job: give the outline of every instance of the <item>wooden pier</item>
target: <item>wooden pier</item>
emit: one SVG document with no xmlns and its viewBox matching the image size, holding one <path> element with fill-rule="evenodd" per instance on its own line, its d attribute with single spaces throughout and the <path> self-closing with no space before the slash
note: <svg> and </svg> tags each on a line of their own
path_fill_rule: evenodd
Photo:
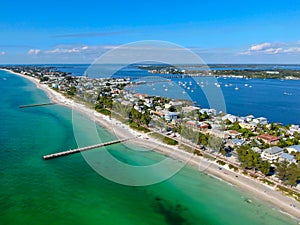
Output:
<svg viewBox="0 0 300 225">
<path fill-rule="evenodd" d="M 131 138 L 121 139 L 98 144 L 84 147 L 71 150 L 69 150 L 52 154 L 47 155 L 43 156 L 43 159 L 46 160 L 60 157 L 76 153 L 93 149 L 98 148 L 115 144 L 120 143 L 133 139 L 138 137 L 133 137 Z"/>
<path fill-rule="evenodd" d="M 45 106 L 54 105 L 58 103 L 44 103 L 42 104 L 38 104 L 24 105 L 19 106 L 19 108 L 27 108 L 34 107 Z"/>
</svg>

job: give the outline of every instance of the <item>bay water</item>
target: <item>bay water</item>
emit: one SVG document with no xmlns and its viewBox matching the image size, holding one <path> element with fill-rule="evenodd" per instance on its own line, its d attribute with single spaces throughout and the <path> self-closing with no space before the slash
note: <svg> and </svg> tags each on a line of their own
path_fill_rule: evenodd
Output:
<svg viewBox="0 0 300 225">
<path fill-rule="evenodd" d="M 149 224 L 162 225 L 166 224 L 233 225 L 237 224 L 252 225 L 270 224 L 275 225 L 298 224 L 294 220 L 268 205 L 224 182 L 207 175 L 187 166 L 171 178 L 163 182 L 154 185 L 142 187 L 125 186 L 110 181 L 104 178 L 92 169 L 81 154 L 76 154 L 47 161 L 42 160 L 43 155 L 78 147 L 73 133 L 72 118 L 72 110 L 58 105 L 21 109 L 17 107 L 20 105 L 49 102 L 48 98 L 45 93 L 28 80 L 6 72 L 0 71 L 0 207 L 0 224 L 7 225 L 29 224 L 34 225 L 67 225 L 81 224 L 94 225 L 98 224 L 113 225 L 138 225 Z M 152 151 L 134 151 L 139 147 L 119 144 L 108 148 L 117 159 L 132 165 L 149 165 L 165 158 L 164 156 Z M 98 125 L 97 130 L 104 141 L 114 139 L 114 136 Z M 251 199 L 252 204 L 244 200 Z M 89 133 L 85 133 L 86 137 L 89 138 Z M 101 151 L 97 149 L 90 152 Z"/>
</svg>

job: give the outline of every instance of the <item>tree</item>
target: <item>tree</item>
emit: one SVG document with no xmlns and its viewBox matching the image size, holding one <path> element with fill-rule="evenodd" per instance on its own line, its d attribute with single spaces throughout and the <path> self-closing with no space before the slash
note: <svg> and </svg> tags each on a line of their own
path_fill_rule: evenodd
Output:
<svg viewBox="0 0 300 225">
<path fill-rule="evenodd" d="M 130 112 L 129 118 L 134 122 L 138 124 L 139 126 L 141 123 L 142 114 L 138 111 L 136 109 L 132 108 Z"/>
<path fill-rule="evenodd" d="M 295 186 L 300 180 L 300 166 L 294 163 L 289 164 L 289 162 L 285 160 L 285 161 L 282 162 L 277 164 L 276 173 L 278 178 L 281 179 L 284 184 Z"/>
<path fill-rule="evenodd" d="M 224 143 L 222 139 L 213 135 L 212 134 L 209 138 L 208 143 L 209 147 L 217 151 L 222 151 L 220 150 L 224 148 Z"/>
<path fill-rule="evenodd" d="M 229 130 L 234 130 L 239 131 L 241 128 L 238 122 L 236 122 L 232 124 L 229 128 Z"/>
<path fill-rule="evenodd" d="M 277 177 L 281 180 L 283 181 L 287 180 L 287 174 L 288 164 L 288 160 L 287 162 L 286 160 L 282 162 L 277 164 L 276 173 Z"/>
<path fill-rule="evenodd" d="M 70 95 L 74 96 L 76 92 L 76 87 L 72 86 L 72 88 L 71 86 L 67 92 L 68 95 Z"/>
<path fill-rule="evenodd" d="M 208 145 L 209 135 L 208 134 L 206 135 L 200 132 L 199 133 L 198 144 L 201 144 L 207 146 Z"/>
<path fill-rule="evenodd" d="M 151 118 L 150 116 L 149 113 L 144 113 L 143 115 L 142 113 L 141 120 L 141 124 L 148 126 L 149 122 L 150 124 Z"/>
<path fill-rule="evenodd" d="M 268 175 L 270 174 L 271 164 L 270 165 L 269 161 L 265 161 L 261 160 L 259 163 L 259 169 L 264 175 Z"/>
<path fill-rule="evenodd" d="M 223 122 L 227 125 L 231 125 L 233 123 L 228 119 L 227 119 Z"/>
<path fill-rule="evenodd" d="M 257 169 L 261 171 L 264 175 L 268 175 L 270 172 L 271 165 L 270 164 L 268 161 L 263 161 L 258 153 L 255 152 L 251 149 L 249 148 L 252 146 L 248 145 L 244 145 L 237 149 L 239 160 L 241 162 L 241 166 L 246 169 Z"/>
<path fill-rule="evenodd" d="M 198 118 L 200 122 L 203 121 L 204 121 L 210 118 L 208 114 L 205 112 L 203 114 L 199 112 L 198 117 Z"/>
<path fill-rule="evenodd" d="M 169 107 L 168 110 L 168 111 L 172 112 L 176 112 L 176 109 L 173 105 Z"/>
</svg>

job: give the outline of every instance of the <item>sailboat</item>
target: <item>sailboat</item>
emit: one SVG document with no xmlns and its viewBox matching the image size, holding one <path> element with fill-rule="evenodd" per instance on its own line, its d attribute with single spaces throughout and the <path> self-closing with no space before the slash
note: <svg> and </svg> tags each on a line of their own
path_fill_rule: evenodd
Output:
<svg viewBox="0 0 300 225">
<path fill-rule="evenodd" d="M 292 94 L 285 91 L 282 93 L 285 95 L 292 95 Z"/>
<path fill-rule="evenodd" d="M 238 86 L 236 85 L 235 89 L 236 91 L 239 90 Z"/>
</svg>

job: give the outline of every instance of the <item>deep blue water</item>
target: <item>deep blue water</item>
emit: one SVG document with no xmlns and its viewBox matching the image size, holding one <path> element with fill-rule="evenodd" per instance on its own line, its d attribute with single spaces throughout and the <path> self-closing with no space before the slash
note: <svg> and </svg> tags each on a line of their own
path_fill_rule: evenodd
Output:
<svg viewBox="0 0 300 225">
<path fill-rule="evenodd" d="M 251 114 L 257 117 L 262 116 L 268 118 L 270 122 L 280 122 L 284 124 L 300 124 L 300 81 L 292 80 L 266 79 L 248 79 L 226 78 L 218 78 L 225 101 L 226 108 L 226 112 L 237 115 L 244 116 Z M 185 91 L 189 98 L 196 102 L 196 104 L 202 107 L 210 107 L 205 96 L 196 82 L 197 82 L 205 81 L 201 78 L 195 78 L 196 83 L 192 78 L 186 78 L 182 79 L 174 79 L 172 80 L 174 84 L 178 84 L 179 81 L 188 83 L 191 81 L 193 84 L 191 90 L 179 90 L 179 92 Z M 132 66 L 121 70 L 114 74 L 115 77 L 142 77 L 157 76 L 154 74 L 150 74 L 145 70 L 141 70 Z M 74 75 L 79 76 L 83 75 L 89 65 L 85 64 L 79 65 L 74 64 L 70 65 L 52 65 L 65 72 L 70 72 Z M 279 68 L 280 69 L 300 69 L 300 65 L 255 65 L 253 69 L 262 69 L 266 70 Z M 211 67 L 212 70 L 233 69 L 250 69 L 249 65 L 242 67 L 230 67 L 226 68 L 222 67 Z M 239 89 L 237 92 L 235 89 L 236 85 Z M 191 91 L 193 88 L 193 94 Z"/>
</svg>

